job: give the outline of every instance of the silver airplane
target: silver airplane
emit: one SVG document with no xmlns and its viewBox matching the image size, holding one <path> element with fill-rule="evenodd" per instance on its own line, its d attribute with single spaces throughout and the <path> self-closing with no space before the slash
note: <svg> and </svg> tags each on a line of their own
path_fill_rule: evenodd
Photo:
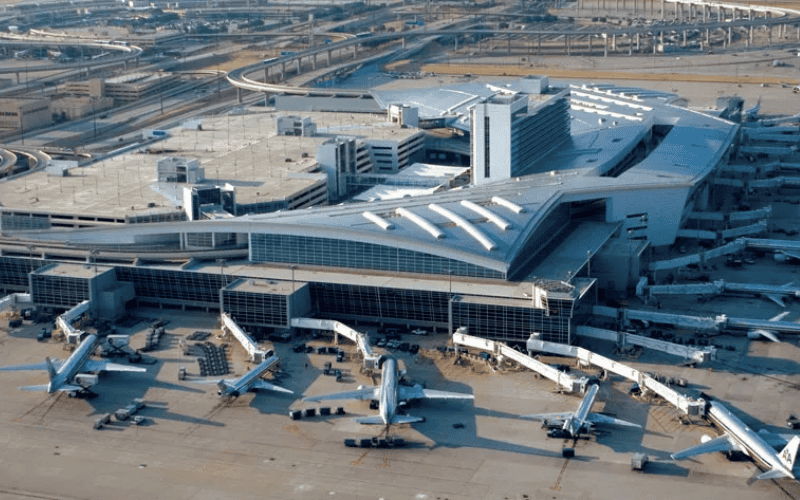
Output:
<svg viewBox="0 0 800 500">
<path fill-rule="evenodd" d="M 748 339 L 760 339 L 765 338 L 773 342 L 779 343 L 781 341 L 777 334 L 774 330 L 760 328 L 748 330 L 747 335 Z M 769 319 L 770 322 L 780 321 L 790 313 L 790 311 L 786 311 Z"/>
<path fill-rule="evenodd" d="M 595 424 L 606 424 L 641 428 L 640 425 L 600 414 L 590 412 L 600 387 L 596 383 L 590 385 L 586 394 L 575 412 L 565 412 L 528 415 L 521 417 L 541 421 L 548 425 L 560 425 L 561 429 L 556 432 L 549 433 L 550 437 L 562 438 L 567 437 L 575 439 L 579 438 L 582 433 L 591 431 Z"/>
<path fill-rule="evenodd" d="M 715 424 L 723 430 L 724 435 L 714 438 L 709 438 L 705 436 L 701 439 L 702 443 L 671 455 L 672 460 L 680 460 L 704 453 L 738 451 L 747 455 L 767 471 L 755 477 L 757 479 L 796 478 L 793 472 L 794 465 L 800 445 L 800 436 L 793 436 L 779 454 L 764 439 L 760 434 L 752 430 L 720 403 L 711 401 L 708 416 Z"/>
<path fill-rule="evenodd" d="M 240 378 L 232 380 L 224 379 L 195 380 L 191 383 L 206 384 L 217 384 L 219 388 L 218 395 L 222 397 L 232 396 L 236 397 L 245 392 L 259 390 L 268 390 L 292 394 L 294 393 L 289 390 L 267 382 L 260 379 L 260 376 L 277 364 L 281 359 L 277 356 L 273 355 L 252 369 Z"/>
<path fill-rule="evenodd" d="M 86 390 L 98 382 L 97 376 L 89 373 L 79 373 L 79 371 L 93 372 L 110 371 L 137 372 L 147 372 L 144 368 L 135 367 L 103 361 L 89 359 L 99 343 L 99 338 L 95 335 L 88 335 L 66 361 L 46 359 L 44 363 L 24 365 L 0 367 L 0 371 L 47 370 L 50 382 L 44 385 L 37 385 L 20 387 L 21 390 L 34 391 L 43 391 L 51 394 L 58 391 L 71 392 L 77 392 Z"/>
<path fill-rule="evenodd" d="M 317 396 L 306 397 L 303 401 L 344 400 L 352 399 L 361 400 L 379 400 L 379 415 L 355 418 L 357 423 L 374 425 L 385 424 L 383 425 L 423 422 L 424 418 L 396 414 L 397 406 L 411 399 L 474 399 L 474 395 L 425 389 L 418 385 L 411 387 L 402 386 L 398 385 L 398 376 L 396 359 L 388 358 L 382 358 L 378 362 L 382 369 L 381 385 L 370 387 L 360 387 L 356 390 Z"/>
</svg>

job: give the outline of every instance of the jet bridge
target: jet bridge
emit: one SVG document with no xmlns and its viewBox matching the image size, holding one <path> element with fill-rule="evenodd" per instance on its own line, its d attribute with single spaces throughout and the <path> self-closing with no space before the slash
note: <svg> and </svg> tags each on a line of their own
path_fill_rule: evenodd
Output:
<svg viewBox="0 0 800 500">
<path fill-rule="evenodd" d="M 637 320 L 646 325 L 655 323 L 714 333 L 732 330 L 743 330 L 764 329 L 785 334 L 800 334 L 800 324 L 788 321 L 775 321 L 744 318 L 729 317 L 725 315 L 719 315 L 712 317 L 701 317 L 663 313 L 651 311 L 624 309 L 619 309 L 603 306 L 594 306 L 593 311 L 595 315 L 614 318 L 625 324 L 632 320 Z"/>
<path fill-rule="evenodd" d="M 727 283 L 722 280 L 717 280 L 710 283 L 699 284 L 653 285 L 643 287 L 643 293 L 650 295 L 718 295 L 728 292 L 733 293 L 750 294 L 763 296 L 785 307 L 783 303 L 783 297 L 793 297 L 800 298 L 800 287 L 789 284 L 781 285 L 772 285 L 741 283 Z"/>
<path fill-rule="evenodd" d="M 497 357 L 505 357 L 513 360 L 519 364 L 528 368 L 555 382 L 563 392 L 585 392 L 586 387 L 589 380 L 587 377 L 575 378 L 527 355 L 514 350 L 503 343 L 464 334 L 465 329 L 462 327 L 453 334 L 453 343 L 455 344 L 491 352 Z"/>
<path fill-rule="evenodd" d="M 72 323 L 78 319 L 81 315 L 89 310 L 91 306 L 91 302 L 89 300 L 85 300 L 59 316 L 56 320 L 56 325 L 58 328 L 65 336 L 67 343 L 74 344 L 78 344 L 82 335 L 84 332 L 73 327 Z"/>
<path fill-rule="evenodd" d="M 18 308 L 33 307 L 32 295 L 24 293 L 12 293 L 0 299 L 0 312 L 14 308 Z"/>
<path fill-rule="evenodd" d="M 639 346 L 677 356 L 700 363 L 716 358 L 716 348 L 711 346 L 703 348 L 699 348 L 668 342 L 630 333 L 607 330 L 585 326 L 578 326 L 576 330 L 576 335 L 614 342 L 620 346 L 633 345 Z M 529 339 L 528 343 L 529 347 L 533 341 Z"/>
<path fill-rule="evenodd" d="M 249 355 L 252 362 L 261 364 L 266 358 L 266 352 L 260 349 L 259 347 L 247 333 L 239 327 L 227 313 L 222 313 L 221 316 L 222 327 L 223 331 L 230 332 L 241 344 Z"/>
<path fill-rule="evenodd" d="M 369 338 L 366 334 L 359 332 L 340 322 L 333 320 L 325 320 L 309 318 L 293 318 L 290 325 L 294 327 L 333 331 L 337 335 L 335 340 L 338 344 L 338 335 L 340 334 L 356 343 L 358 350 L 364 357 L 363 367 L 369 369 L 378 369 L 378 356 L 372 353 Z"/>
<path fill-rule="evenodd" d="M 591 365 L 622 376 L 633 382 L 637 383 L 643 393 L 649 391 L 655 393 L 687 415 L 698 416 L 704 416 L 706 407 L 705 401 L 696 401 L 674 390 L 647 374 L 583 348 L 556 343 L 537 340 L 532 337 L 528 341 L 528 349 L 529 355 L 534 351 L 547 352 L 577 358 L 580 365 L 586 366 Z"/>
</svg>

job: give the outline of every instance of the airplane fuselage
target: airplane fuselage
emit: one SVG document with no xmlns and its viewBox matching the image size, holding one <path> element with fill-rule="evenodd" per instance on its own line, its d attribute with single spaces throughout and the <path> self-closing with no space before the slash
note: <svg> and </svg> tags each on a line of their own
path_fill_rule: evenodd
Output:
<svg viewBox="0 0 800 500">
<path fill-rule="evenodd" d="M 48 385 L 48 393 L 53 393 L 57 391 L 64 385 L 70 383 L 86 361 L 94 351 L 100 338 L 95 335 L 88 335 L 80 344 L 70 357 L 62 364 Z"/>
<path fill-rule="evenodd" d="M 397 379 L 396 360 L 389 358 L 384 361 L 382 372 L 379 405 L 379 413 L 385 425 L 389 425 L 394 417 L 396 411 L 398 400 L 397 391 L 398 393 Z"/>
<path fill-rule="evenodd" d="M 241 394 L 248 391 L 253 383 L 255 381 L 265 372 L 279 361 L 279 356 L 272 356 L 267 359 L 252 369 L 244 375 L 233 384 L 227 386 L 229 389 L 222 395 L 229 394 Z"/>
<path fill-rule="evenodd" d="M 787 469 L 778 457 L 777 453 L 755 432 L 746 425 L 722 405 L 712 401 L 708 414 L 710 419 L 730 436 L 742 450 L 746 454 L 763 467 L 769 470 L 778 469 L 786 473 L 788 477 L 794 478 L 792 471 Z"/>
<path fill-rule="evenodd" d="M 594 403 L 600 386 L 592 384 L 580 404 L 573 416 L 567 419 L 564 423 L 563 429 L 570 434 L 571 437 L 576 438 L 580 435 L 586 424 L 586 419 L 589 414 Z"/>
</svg>

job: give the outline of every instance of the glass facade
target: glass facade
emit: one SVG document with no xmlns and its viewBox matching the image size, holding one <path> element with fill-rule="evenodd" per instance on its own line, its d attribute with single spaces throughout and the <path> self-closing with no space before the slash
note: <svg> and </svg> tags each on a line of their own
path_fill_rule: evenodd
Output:
<svg viewBox="0 0 800 500">
<path fill-rule="evenodd" d="M 467 327 L 470 335 L 506 342 L 525 342 L 533 332 L 542 332 L 542 340 L 569 344 L 570 340 L 573 300 L 552 299 L 548 300 L 549 314 L 545 314 L 544 310 L 530 307 L 487 303 L 481 303 L 473 300 L 465 301 L 455 299 L 452 303 L 452 328 Z"/>
<path fill-rule="evenodd" d="M 31 292 L 34 302 L 39 305 L 44 305 L 52 307 L 59 307 L 70 308 L 85 300 L 90 299 L 90 278 L 81 278 L 66 276 L 57 276 L 42 274 L 31 274 L 31 284 L 32 288 Z"/>
<path fill-rule="evenodd" d="M 378 320 L 390 322 L 401 322 L 411 321 L 430 324 L 439 324 L 443 326 L 448 325 L 448 313 L 447 306 L 449 294 L 420 289 L 412 290 L 343 284 L 315 283 L 311 285 L 312 307 L 322 317 Z"/>
<path fill-rule="evenodd" d="M 116 268 L 118 281 L 125 281 L 133 283 L 137 298 L 145 300 L 177 304 L 188 304 L 207 307 L 219 307 L 219 291 L 222 287 L 235 280 L 238 277 L 221 274 L 209 274 L 186 271 L 123 267 Z"/>
<path fill-rule="evenodd" d="M 281 294 L 255 293 L 224 289 L 223 293 L 223 310 L 228 313 L 237 324 L 244 325 L 253 325 L 286 328 L 290 327 L 287 306 L 288 296 Z"/>
<path fill-rule="evenodd" d="M 28 291 L 30 285 L 28 275 L 31 272 L 51 263 L 47 260 L 12 257 L 0 257 L 0 290 L 6 293 L 21 292 Z"/>
<path fill-rule="evenodd" d="M 252 262 L 281 263 L 333 267 L 443 275 L 452 275 L 483 278 L 505 279 L 505 273 L 463 262 L 434 255 L 386 246 L 361 242 L 326 238 L 253 233 L 251 237 Z"/>
</svg>

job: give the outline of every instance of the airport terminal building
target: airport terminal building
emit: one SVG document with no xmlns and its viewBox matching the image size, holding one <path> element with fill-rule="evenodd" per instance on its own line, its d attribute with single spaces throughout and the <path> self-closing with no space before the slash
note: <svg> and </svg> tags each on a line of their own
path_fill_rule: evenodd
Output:
<svg viewBox="0 0 800 500">
<path fill-rule="evenodd" d="M 86 299 L 105 306 L 105 315 L 118 315 L 127 303 L 227 311 L 245 327 L 290 328 L 292 318 L 309 316 L 355 324 L 363 322 L 427 327 L 449 332 L 465 325 L 473 335 L 506 341 L 525 341 L 533 331 L 542 333 L 543 339 L 571 343 L 575 327 L 586 322 L 599 297 L 623 297 L 635 284 L 653 246 L 673 245 L 691 213 L 712 205 L 720 171 L 737 148 L 738 124 L 672 104 L 675 95 L 628 88 L 580 86 L 529 99 L 525 93 L 511 86 L 475 88 L 479 108 L 464 111 L 482 117 L 472 134 L 481 136 L 483 155 L 472 164 L 473 184 L 418 196 L 211 219 L 104 227 L 6 232 L 6 237 L 28 240 L 28 251 L 6 251 L 0 257 L 0 287 L 7 292 L 30 291 L 38 305 L 66 309 Z M 489 150 L 505 132 L 510 149 L 506 155 Z M 470 130 L 460 114 L 449 126 Z M 519 154 L 510 151 L 532 143 L 535 147 Z M 447 107 L 447 96 L 432 96 Z M 88 254 L 90 264 L 74 263 Z M 61 287 L 65 294 L 43 293 Z"/>
</svg>

